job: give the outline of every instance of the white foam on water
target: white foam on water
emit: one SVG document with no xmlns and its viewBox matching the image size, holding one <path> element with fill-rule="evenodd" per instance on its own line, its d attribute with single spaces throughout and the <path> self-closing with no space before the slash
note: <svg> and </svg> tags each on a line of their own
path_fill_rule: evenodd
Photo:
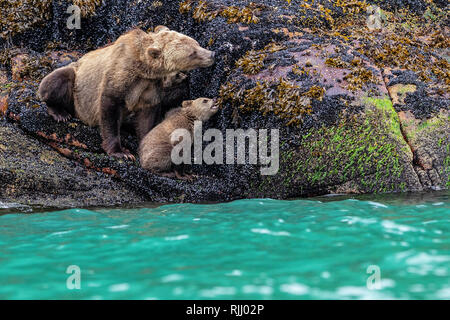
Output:
<svg viewBox="0 0 450 320">
<path fill-rule="evenodd" d="M 121 292 L 128 291 L 130 287 L 131 286 L 127 283 L 119 283 L 121 284 L 116 284 L 109 286 L 109 291 L 112 292 Z"/>
<path fill-rule="evenodd" d="M 342 219 L 341 218 L 341 222 L 345 222 L 350 225 L 357 223 L 362 223 L 360 224 L 367 225 L 372 224 L 377 222 L 378 221 L 374 218 L 364 218 L 353 216 L 347 216 Z"/>
<path fill-rule="evenodd" d="M 123 225 L 111 226 L 105 228 L 112 229 L 121 229 L 129 227 L 129 225 L 128 225 L 124 224 L 126 225 Z"/>
<path fill-rule="evenodd" d="M 232 295 L 236 294 L 236 289 L 233 287 L 222 287 L 218 286 L 220 287 L 214 287 L 210 289 L 204 289 L 200 291 L 200 295 L 204 297 L 208 297 L 212 298 L 217 296 L 228 295 Z"/>
<path fill-rule="evenodd" d="M 263 286 L 251 285 L 245 285 L 242 289 L 243 293 L 250 294 L 254 293 L 264 295 L 271 295 L 273 292 L 273 288 L 269 286 L 261 285 Z"/>
<path fill-rule="evenodd" d="M 298 283 L 294 283 L 290 284 L 284 284 L 280 286 L 280 291 L 288 293 L 294 295 L 303 295 L 308 293 L 309 291 L 309 287 L 305 285 Z"/>
<path fill-rule="evenodd" d="M 190 237 L 187 235 L 178 235 L 180 236 L 166 237 L 164 238 L 165 240 L 170 241 L 177 241 L 187 239 Z"/>
<path fill-rule="evenodd" d="M 73 231 L 71 230 L 66 230 L 68 231 L 63 231 L 51 233 L 49 236 L 58 236 L 70 233 Z"/>
<path fill-rule="evenodd" d="M 242 276 L 242 271 L 238 270 L 234 270 L 230 273 L 225 274 L 228 276 Z"/>
<path fill-rule="evenodd" d="M 390 299 L 394 299 L 394 298 L 379 290 L 370 290 L 366 287 L 350 286 L 345 286 L 343 287 L 342 287 L 337 290 L 337 294 L 339 297 L 354 298 L 364 300 L 373 300 Z"/>
<path fill-rule="evenodd" d="M 406 232 L 418 231 L 422 231 L 423 233 L 423 230 L 419 230 L 413 227 L 408 226 L 404 225 L 398 224 L 390 220 L 383 220 L 381 223 L 382 226 L 386 231 L 397 234 L 402 234 Z"/>
<path fill-rule="evenodd" d="M 449 287 L 441 289 L 437 293 L 437 297 L 440 299 L 450 299 L 450 287 Z"/>
<path fill-rule="evenodd" d="M 274 236 L 290 236 L 290 233 L 285 231 L 281 231 L 277 232 L 269 230 L 270 229 L 260 228 L 255 228 L 251 229 L 251 232 L 262 234 L 266 234 Z"/>
<path fill-rule="evenodd" d="M 165 276 L 160 280 L 164 283 L 167 283 L 172 282 L 179 281 L 183 279 L 183 276 L 179 274 L 172 274 Z"/>
<path fill-rule="evenodd" d="M 450 261 L 450 256 L 438 255 L 431 255 L 423 252 L 414 256 L 407 259 L 406 258 L 406 263 L 410 265 L 417 265 L 433 263 L 439 263 L 446 262 Z"/>
<path fill-rule="evenodd" d="M 369 204 L 377 208 L 388 208 L 388 206 L 381 203 L 376 202 L 372 201 L 368 201 Z"/>
</svg>

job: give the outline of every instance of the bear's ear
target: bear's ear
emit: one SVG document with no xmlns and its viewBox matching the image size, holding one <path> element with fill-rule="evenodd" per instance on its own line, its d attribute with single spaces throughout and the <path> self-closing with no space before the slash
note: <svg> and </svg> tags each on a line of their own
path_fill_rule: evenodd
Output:
<svg viewBox="0 0 450 320">
<path fill-rule="evenodd" d="M 159 58 L 161 54 L 161 50 L 159 48 L 153 47 L 149 47 L 147 50 L 147 54 L 150 58 L 155 59 Z"/>
<path fill-rule="evenodd" d="M 187 107 L 191 106 L 193 101 L 191 100 L 187 100 L 182 102 L 182 106 L 183 108 L 187 108 Z"/>
<path fill-rule="evenodd" d="M 163 31 L 170 31 L 170 29 L 165 26 L 159 25 L 155 27 L 154 32 L 157 33 Z"/>
</svg>

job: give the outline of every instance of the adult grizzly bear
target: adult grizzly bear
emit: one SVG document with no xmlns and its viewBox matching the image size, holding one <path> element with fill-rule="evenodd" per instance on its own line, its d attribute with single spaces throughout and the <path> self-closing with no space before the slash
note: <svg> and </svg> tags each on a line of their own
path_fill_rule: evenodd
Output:
<svg viewBox="0 0 450 320">
<path fill-rule="evenodd" d="M 99 125 L 102 138 L 102 147 L 109 155 L 130 159 L 134 159 L 130 152 L 121 146 L 120 137 L 120 127 L 125 109 L 136 114 L 144 113 L 149 122 L 153 123 L 154 112 L 148 112 L 147 108 L 152 108 L 160 103 L 164 76 L 175 72 L 188 71 L 198 68 L 211 66 L 214 62 L 214 52 L 204 49 L 194 39 L 163 26 L 157 26 L 154 33 L 147 33 L 139 29 L 135 29 L 121 36 L 111 45 L 89 52 L 77 61 L 65 67 L 60 68 L 47 75 L 42 81 L 39 88 L 39 94 L 41 98 L 47 105 L 49 114 L 53 116 L 57 121 L 66 121 L 71 115 L 75 115 L 85 123 L 91 126 Z M 138 121 L 138 126 L 146 121 Z M 137 132 L 146 131 L 138 128 Z"/>
<path fill-rule="evenodd" d="M 218 111 L 218 107 L 213 99 L 203 98 L 185 101 L 182 103 L 182 107 L 170 110 L 167 114 L 165 119 L 148 133 L 143 139 L 140 144 L 139 150 L 140 162 L 143 168 L 155 173 L 168 171 L 172 168 L 171 153 L 173 148 L 179 141 L 172 141 L 171 134 L 177 129 L 187 129 L 192 135 L 195 121 L 206 121 Z M 176 176 L 180 177 L 177 171 L 175 171 Z"/>
</svg>

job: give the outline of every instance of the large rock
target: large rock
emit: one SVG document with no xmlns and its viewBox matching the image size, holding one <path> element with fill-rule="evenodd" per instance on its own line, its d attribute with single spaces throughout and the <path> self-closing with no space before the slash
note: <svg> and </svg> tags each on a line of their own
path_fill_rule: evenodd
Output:
<svg viewBox="0 0 450 320">
<path fill-rule="evenodd" d="M 287 198 L 335 193 L 364 193 L 406 191 L 449 188 L 450 159 L 448 29 L 443 1 L 373 1 L 386 10 L 406 9 L 396 12 L 382 11 L 381 28 L 367 28 L 366 3 L 358 1 L 317 1 L 313 4 L 300 1 L 268 0 L 256 2 L 223 0 L 195 1 L 134 2 L 116 0 L 85 6 L 80 30 L 67 30 L 66 25 L 68 1 L 53 1 L 51 19 L 42 27 L 34 26 L 0 42 L 3 49 L 0 60 L 6 73 L 3 77 L 0 104 L 9 122 L 7 134 L 20 136 L 20 140 L 45 150 L 44 143 L 60 154 L 58 160 L 84 170 L 89 178 L 70 180 L 78 197 L 90 199 L 89 185 L 124 191 L 124 199 L 105 198 L 104 202 L 112 204 L 124 201 L 219 201 L 250 197 Z M 199 177 L 193 181 L 184 181 L 153 175 L 140 168 L 138 162 L 121 161 L 105 156 L 100 146 L 101 140 L 97 129 L 87 127 L 75 119 L 65 124 L 57 124 L 47 115 L 45 105 L 38 101 L 36 93 L 39 82 L 50 71 L 77 59 L 85 52 L 106 44 L 134 26 L 149 30 L 160 23 L 196 38 L 202 46 L 216 51 L 218 59 L 213 67 L 191 72 L 190 97 L 218 97 L 222 107 L 218 115 L 204 124 L 204 128 L 217 128 L 225 135 L 226 129 L 280 129 L 280 169 L 275 176 L 260 175 L 260 165 L 193 165 L 192 170 Z M 26 175 L 17 177 L 14 190 L 7 199 L 19 201 L 22 195 L 41 195 L 39 187 L 28 186 Z M 83 205 L 88 203 L 56 193 L 51 200 L 37 197 L 34 203 Z M 124 130 L 124 144 L 135 153 L 137 148 L 135 134 Z M 42 179 L 60 174 L 58 166 L 48 163 Z M 38 158 L 26 157 L 31 169 Z M 67 166 L 63 168 L 69 177 L 74 171 Z M 11 43 L 24 45 L 19 48 L 11 47 Z M 101 179 L 113 179 L 108 184 Z"/>
<path fill-rule="evenodd" d="M 108 174 L 96 172 L 72 161 L 63 156 L 52 148 L 36 139 L 30 139 L 18 128 L 2 121 L 0 128 L 0 183 L 0 198 L 2 202 L 19 203 L 29 205 L 38 205 L 46 207 L 95 206 L 107 206 L 111 205 L 144 202 L 146 198 L 137 190 L 133 191 L 123 182 Z"/>
</svg>

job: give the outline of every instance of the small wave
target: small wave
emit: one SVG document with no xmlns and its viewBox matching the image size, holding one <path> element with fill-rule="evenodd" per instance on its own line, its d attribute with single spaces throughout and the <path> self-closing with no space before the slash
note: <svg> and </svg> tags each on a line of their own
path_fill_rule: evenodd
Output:
<svg viewBox="0 0 450 320">
<path fill-rule="evenodd" d="M 236 294 L 236 289 L 233 287 L 214 287 L 211 289 L 205 289 L 200 291 L 200 295 L 204 297 L 207 297 L 212 298 L 217 296 L 228 295 L 232 295 Z"/>
<path fill-rule="evenodd" d="M 431 255 L 423 252 L 407 259 L 406 263 L 410 265 L 418 265 L 425 264 L 440 263 L 450 261 L 450 256 L 438 255 Z"/>
<path fill-rule="evenodd" d="M 373 300 L 373 299 L 377 300 L 386 299 L 393 299 L 390 295 L 386 295 L 385 293 L 381 291 L 371 290 L 365 287 L 351 286 L 346 286 L 339 288 L 337 291 L 337 295 L 341 298 L 347 299 L 350 298 L 355 298 L 363 300 Z"/>
<path fill-rule="evenodd" d="M 346 216 L 340 221 L 345 222 L 350 225 L 357 223 L 360 223 L 364 225 L 372 224 L 377 222 L 378 221 L 374 218 L 364 218 L 353 216 Z"/>
<path fill-rule="evenodd" d="M 250 230 L 253 231 L 251 232 L 262 234 L 266 234 L 276 236 L 288 236 L 292 235 L 290 233 L 285 231 L 281 231 L 277 232 L 271 231 L 268 229 L 264 229 L 254 228 Z"/>
<path fill-rule="evenodd" d="M 289 294 L 296 295 L 304 295 L 308 293 L 309 291 L 309 287 L 305 285 L 298 283 L 293 283 L 291 284 L 284 284 L 280 286 L 280 291 L 285 292 Z"/>
<path fill-rule="evenodd" d="M 115 284 L 110 286 L 109 289 L 110 292 L 121 292 L 128 291 L 130 287 L 131 286 L 127 283 L 123 283 L 119 284 Z"/>
<path fill-rule="evenodd" d="M 381 224 L 384 229 L 389 232 L 398 234 L 402 234 L 406 232 L 419 231 L 423 231 L 416 228 L 404 225 L 398 224 L 390 220 L 383 220 Z"/>
<path fill-rule="evenodd" d="M 165 240 L 170 241 L 175 241 L 187 239 L 190 237 L 187 235 L 178 235 L 180 236 L 166 237 L 164 238 Z"/>
<path fill-rule="evenodd" d="M 230 273 L 225 274 L 228 276 L 242 276 L 242 271 L 238 270 L 234 270 Z"/>
<path fill-rule="evenodd" d="M 123 224 L 125 225 L 110 226 L 109 226 L 105 228 L 112 229 L 121 229 L 129 227 L 129 225 Z"/>
<path fill-rule="evenodd" d="M 368 201 L 368 205 L 369 204 L 377 208 L 388 208 L 388 206 L 381 203 L 376 202 L 372 201 Z"/>
<path fill-rule="evenodd" d="M 161 280 L 163 283 L 167 283 L 172 282 L 179 281 L 183 279 L 183 276 L 179 274 L 171 274 L 162 278 Z"/>
<path fill-rule="evenodd" d="M 274 291 L 272 287 L 265 285 L 258 286 L 256 285 L 245 285 L 242 289 L 243 293 L 248 294 L 255 294 L 267 295 L 271 295 L 273 292 Z"/>
<path fill-rule="evenodd" d="M 437 292 L 437 295 L 439 299 L 446 299 L 446 300 L 450 299 L 450 287 L 442 289 Z"/>
<path fill-rule="evenodd" d="M 58 236 L 71 233 L 73 231 L 71 230 L 66 230 L 68 231 L 64 231 L 54 232 L 49 235 L 50 236 Z"/>
</svg>

